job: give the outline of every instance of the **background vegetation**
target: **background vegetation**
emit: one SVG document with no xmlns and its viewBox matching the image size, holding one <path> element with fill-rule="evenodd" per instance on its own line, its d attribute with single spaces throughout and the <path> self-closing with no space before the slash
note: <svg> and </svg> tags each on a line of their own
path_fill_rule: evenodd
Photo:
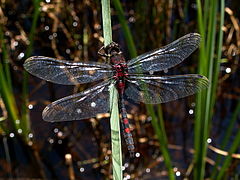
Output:
<svg viewBox="0 0 240 180">
<path fill-rule="evenodd" d="M 189 0 L 156 0 L 152 1 L 144 0 L 127 1 L 111 0 L 112 30 L 113 40 L 120 43 L 127 60 L 140 54 L 167 44 L 184 35 L 191 32 L 199 32 L 202 38 L 200 49 L 181 64 L 169 70 L 168 74 L 178 74 L 197 73 L 207 76 L 211 82 L 210 87 L 205 91 L 197 95 L 160 105 L 150 106 L 128 102 L 128 111 L 132 126 L 135 143 L 140 156 L 131 161 L 123 143 L 123 174 L 125 179 L 229 179 L 239 179 L 239 145 L 240 141 L 239 120 L 240 103 L 239 58 L 240 37 L 239 30 L 239 2 L 228 0 Z M 103 44 L 103 36 L 101 6 L 101 1 L 47 0 L 22 0 L 16 1 L 0 0 L 0 152 L 0 178 L 64 179 L 112 179 L 111 149 L 109 121 L 108 113 L 86 121 L 55 123 L 44 122 L 41 117 L 41 112 L 47 104 L 61 97 L 84 90 L 93 84 L 89 84 L 73 87 L 63 86 L 49 83 L 28 75 L 24 70 L 22 65 L 26 58 L 33 55 L 40 55 L 78 61 L 102 61 L 97 55 L 97 51 Z"/>
</svg>

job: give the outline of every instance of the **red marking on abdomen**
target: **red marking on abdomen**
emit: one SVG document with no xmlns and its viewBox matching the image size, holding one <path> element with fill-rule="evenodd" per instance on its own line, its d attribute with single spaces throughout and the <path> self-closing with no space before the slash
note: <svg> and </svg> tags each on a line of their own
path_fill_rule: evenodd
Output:
<svg viewBox="0 0 240 180">
<path fill-rule="evenodd" d="M 129 128 L 125 128 L 124 130 L 126 133 L 130 133 L 130 129 Z"/>
<path fill-rule="evenodd" d="M 124 118 L 123 121 L 124 124 L 129 124 L 129 122 L 127 118 Z"/>
</svg>

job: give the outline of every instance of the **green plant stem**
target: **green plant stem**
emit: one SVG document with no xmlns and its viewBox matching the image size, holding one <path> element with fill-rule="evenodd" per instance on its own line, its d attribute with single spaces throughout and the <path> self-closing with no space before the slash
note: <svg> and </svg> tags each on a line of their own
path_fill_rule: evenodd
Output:
<svg viewBox="0 0 240 180">
<path fill-rule="evenodd" d="M 137 56 L 137 52 L 135 47 L 133 38 L 130 30 L 128 26 L 128 24 L 125 18 L 123 9 L 119 0 L 112 0 L 112 2 L 117 12 L 118 18 L 122 28 L 126 42 L 126 44 L 127 44 L 130 55 L 132 58 Z"/>
<path fill-rule="evenodd" d="M 223 37 L 223 33 L 222 26 L 223 28 L 224 19 L 225 1 L 223 0 L 221 0 L 220 7 L 220 19 L 219 28 L 217 52 L 217 57 L 214 61 L 213 70 L 212 89 L 212 99 L 210 108 L 213 109 L 214 105 L 215 105 L 216 97 L 216 92 L 218 83 L 218 79 L 220 70 L 220 66 L 222 51 Z M 212 114 L 211 114 L 212 117 L 214 115 Z M 211 112 L 213 113 L 213 111 Z"/>
<path fill-rule="evenodd" d="M 166 135 L 164 123 L 162 114 L 161 105 L 158 109 L 158 114 L 159 116 L 157 117 L 154 111 L 154 109 L 152 105 L 148 105 L 147 108 L 148 114 L 151 115 L 152 119 L 152 125 L 154 129 L 154 130 L 157 135 L 160 145 L 162 154 L 164 158 L 164 162 L 166 167 L 168 171 L 168 178 L 171 180 L 172 180 L 176 179 L 173 171 L 172 164 L 169 152 L 168 151 L 168 146 L 167 137 Z M 159 118 L 160 122 L 158 120 Z"/>
<path fill-rule="evenodd" d="M 226 132 L 224 136 L 223 140 L 220 146 L 220 149 L 225 149 L 227 145 L 227 144 L 230 140 L 230 137 L 234 127 L 234 125 L 240 112 L 240 99 L 237 104 L 237 106 L 233 113 L 232 117 L 226 130 Z M 218 155 L 215 161 L 215 164 L 211 174 L 211 179 L 216 179 L 217 173 L 217 168 L 219 167 L 222 157 L 221 155 Z"/>
<path fill-rule="evenodd" d="M 3 68 L 5 75 L 9 90 L 12 92 L 12 84 L 10 70 L 9 63 L 9 59 L 6 46 L 5 43 L 3 30 L 3 26 L 4 25 L 0 24 L 0 36 L 1 44 L 2 54 L 3 64 Z"/>
<path fill-rule="evenodd" d="M 112 35 L 111 18 L 111 13 L 110 4 L 110 0 L 103 0 L 101 1 L 102 5 L 102 14 L 103 28 L 104 44 L 104 46 L 106 46 L 112 42 Z"/>
<path fill-rule="evenodd" d="M 210 82 L 209 88 L 205 91 L 197 95 L 197 103 L 195 127 L 195 135 L 194 139 L 195 153 L 194 157 L 195 163 L 194 174 L 194 178 L 200 180 L 204 178 L 205 170 L 205 160 L 207 149 L 207 139 L 209 135 L 210 123 L 212 118 L 215 99 L 213 99 L 214 95 L 213 88 L 213 83 L 217 83 L 217 79 L 213 82 L 214 77 L 218 77 L 219 71 L 213 71 L 218 69 L 215 66 L 219 64 L 214 63 L 215 41 L 216 35 L 217 9 L 218 5 L 218 1 L 215 0 L 211 1 L 206 1 L 205 8 L 203 8 L 208 10 L 208 16 L 202 14 L 201 1 L 197 0 L 198 10 L 198 24 L 200 33 L 202 37 L 200 49 L 199 73 L 203 75 L 207 76 Z"/>
<path fill-rule="evenodd" d="M 111 86 L 110 89 L 110 124 L 111 132 L 112 152 L 112 156 L 113 174 L 113 178 L 116 180 L 121 180 L 123 176 L 122 173 L 122 159 L 121 140 L 120 127 L 119 123 L 120 123 L 119 117 L 118 102 L 118 93 L 115 87 L 116 86 Z M 104 45 L 106 46 L 112 42 L 112 36 L 111 19 L 110 4 L 110 0 L 103 0 L 101 1 L 102 5 L 102 11 L 103 27 L 104 41 Z"/>
<path fill-rule="evenodd" d="M 19 120 L 18 115 L 18 113 L 16 105 L 13 94 L 10 90 L 7 83 L 5 75 L 3 69 L 2 63 L 0 61 L 0 92 L 1 98 L 2 98 L 8 112 L 9 118 L 11 121 L 12 126 L 13 124 L 13 129 L 16 130 L 19 128 L 19 124 L 16 123 L 16 120 Z M 4 132 L 8 132 L 8 129 L 1 127 L 6 131 Z"/>
<path fill-rule="evenodd" d="M 113 172 L 113 176 L 115 180 L 121 180 L 123 176 L 122 173 L 122 158 L 121 143 L 120 124 L 119 118 L 118 99 L 118 93 L 116 87 L 113 85 L 111 85 L 109 89 L 110 95 L 110 119 L 111 135 L 112 153 L 112 158 Z"/>
<path fill-rule="evenodd" d="M 240 130 L 238 130 L 237 135 L 235 137 L 230 149 L 228 153 L 228 155 L 225 159 L 223 163 L 223 165 L 220 170 L 217 176 L 216 180 L 220 180 L 222 179 L 224 174 L 227 170 L 231 162 L 232 158 L 231 154 L 232 155 L 235 151 L 236 153 L 236 151 L 240 144 Z"/>
<path fill-rule="evenodd" d="M 19 127 L 19 124 L 16 123 L 16 120 L 19 120 L 19 115 L 15 100 L 12 89 L 10 72 L 9 69 L 9 64 L 5 62 L 9 60 L 6 60 L 7 56 L 8 58 L 7 51 L 5 44 L 3 29 L 2 25 L 0 25 L 0 45 L 2 48 L 2 57 L 3 61 L 1 62 L 0 60 L 0 92 L 1 98 L 2 98 L 7 110 L 11 126 L 12 124 L 12 128 L 10 131 L 12 130 L 16 131 Z M 8 133 L 9 132 L 8 128 L 6 128 L 3 126 L 1 126 L 1 129 L 6 133 Z M 4 64 L 1 63 L 3 62 Z"/>
</svg>

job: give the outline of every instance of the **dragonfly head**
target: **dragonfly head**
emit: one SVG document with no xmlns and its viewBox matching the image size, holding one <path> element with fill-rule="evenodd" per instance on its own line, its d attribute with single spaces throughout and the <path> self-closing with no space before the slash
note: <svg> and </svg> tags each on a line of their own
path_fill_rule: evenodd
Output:
<svg viewBox="0 0 240 180">
<path fill-rule="evenodd" d="M 121 54 L 122 54 L 122 52 L 119 45 L 117 43 L 113 42 L 110 43 L 110 44 L 105 47 L 105 53 L 110 57 L 115 56 Z"/>
</svg>

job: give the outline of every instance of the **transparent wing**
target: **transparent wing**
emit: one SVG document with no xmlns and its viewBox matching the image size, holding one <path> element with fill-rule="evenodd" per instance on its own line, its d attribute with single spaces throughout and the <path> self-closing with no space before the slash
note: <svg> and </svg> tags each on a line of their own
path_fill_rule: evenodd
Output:
<svg viewBox="0 0 240 180">
<path fill-rule="evenodd" d="M 48 105 L 43 111 L 42 116 L 45 121 L 56 122 L 78 120 L 94 117 L 98 114 L 101 113 L 105 113 L 109 111 L 109 93 L 108 89 L 111 82 L 110 80 L 101 83 L 91 88 L 77 94 L 72 95 L 58 100 Z"/>
<path fill-rule="evenodd" d="M 131 75 L 127 81 L 127 87 L 125 92 L 128 97 L 136 102 L 143 102 L 147 104 L 153 104 L 164 103 L 191 95 L 199 91 L 204 88 L 208 87 L 209 82 L 207 78 L 203 76 L 195 74 L 190 74 L 188 75 L 166 76 L 149 76 L 143 75 L 135 76 Z"/>
<path fill-rule="evenodd" d="M 196 33 L 190 33 L 167 45 L 161 48 L 148 52 L 137 57 L 131 60 L 127 63 L 128 65 L 128 72 L 131 73 L 135 74 L 141 72 L 162 71 L 160 70 L 168 69 L 180 63 L 199 47 L 200 41 L 200 35 Z"/>
<path fill-rule="evenodd" d="M 42 79 L 55 83 L 69 85 L 83 83 L 87 83 L 91 82 L 110 77 L 112 76 L 112 70 L 110 65 L 106 64 L 94 63 L 90 63 L 74 62 L 63 60 L 59 60 L 52 58 L 41 56 L 35 56 L 27 59 L 24 64 L 24 68 L 30 73 Z"/>
</svg>

